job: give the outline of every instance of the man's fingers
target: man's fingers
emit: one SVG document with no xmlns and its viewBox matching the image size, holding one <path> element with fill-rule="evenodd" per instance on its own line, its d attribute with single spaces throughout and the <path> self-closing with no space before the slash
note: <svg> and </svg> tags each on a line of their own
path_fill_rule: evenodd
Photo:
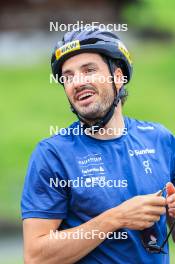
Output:
<svg viewBox="0 0 175 264">
<path fill-rule="evenodd" d="M 169 207 L 168 212 L 175 213 L 175 208 L 170 208 Z"/>
<path fill-rule="evenodd" d="M 160 220 L 160 215 L 148 215 L 146 216 L 145 217 L 145 221 L 152 222 L 156 222 Z"/>
<path fill-rule="evenodd" d="M 175 217 L 175 188 L 173 184 L 169 182 L 169 183 L 166 184 L 167 197 L 166 198 L 168 206 L 168 212 L 171 217 Z"/>
<path fill-rule="evenodd" d="M 171 203 L 169 203 L 168 206 L 168 208 L 175 208 L 175 202 Z"/>
<path fill-rule="evenodd" d="M 154 194 L 157 196 L 161 196 L 162 195 L 164 190 L 165 190 L 165 188 L 161 190 L 160 190 Z"/>
<path fill-rule="evenodd" d="M 154 194 L 150 194 L 152 195 L 148 195 L 147 200 L 147 204 L 158 206 L 166 206 L 167 203 L 165 198 L 161 196 L 157 196 Z"/>
<path fill-rule="evenodd" d="M 148 213 L 152 214 L 153 215 L 162 215 L 166 213 L 166 207 L 160 206 L 153 206 L 148 209 Z"/>
<path fill-rule="evenodd" d="M 156 223 L 154 221 L 150 222 L 152 221 L 148 221 L 147 223 L 146 221 L 146 224 L 144 228 L 143 229 L 151 227 Z"/>
<path fill-rule="evenodd" d="M 168 210 L 169 216 L 170 216 L 174 218 L 175 218 L 175 208 L 171 208 L 169 209 Z"/>
<path fill-rule="evenodd" d="M 175 203 L 175 193 L 167 197 L 167 201 L 168 205 L 170 203 Z"/>
</svg>

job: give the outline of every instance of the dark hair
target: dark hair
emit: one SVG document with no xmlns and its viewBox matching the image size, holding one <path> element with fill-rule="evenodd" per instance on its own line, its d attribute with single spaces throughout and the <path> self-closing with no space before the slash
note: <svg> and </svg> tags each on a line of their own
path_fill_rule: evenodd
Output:
<svg viewBox="0 0 175 264">
<path fill-rule="evenodd" d="M 113 60 L 111 59 L 113 66 L 113 72 L 117 69 L 115 68 L 120 68 L 123 74 L 124 74 L 125 70 L 124 72 L 124 65 L 121 60 Z M 128 92 L 124 86 L 124 90 L 125 92 L 121 98 L 121 99 L 122 107 L 126 101 L 128 96 Z M 108 58 L 102 54 L 100 54 L 104 62 L 108 65 Z"/>
</svg>

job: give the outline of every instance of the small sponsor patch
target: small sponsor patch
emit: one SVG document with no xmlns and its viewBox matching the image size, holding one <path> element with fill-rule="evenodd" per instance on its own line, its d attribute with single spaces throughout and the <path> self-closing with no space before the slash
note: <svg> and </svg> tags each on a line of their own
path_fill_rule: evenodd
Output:
<svg viewBox="0 0 175 264">
<path fill-rule="evenodd" d="M 75 40 L 77 41 L 73 41 L 66 44 L 61 47 L 55 51 L 55 55 L 57 60 L 61 58 L 64 55 L 75 50 L 81 49 L 80 48 L 80 44 L 79 40 Z"/>
<path fill-rule="evenodd" d="M 152 126 L 137 126 L 138 129 L 145 130 L 154 130 L 154 127 Z"/>
<path fill-rule="evenodd" d="M 131 57 L 129 52 L 122 42 L 119 41 L 118 43 L 118 47 L 119 49 L 124 55 L 128 60 L 131 65 L 132 63 Z"/>
<path fill-rule="evenodd" d="M 128 150 L 129 155 L 132 156 L 144 155 L 155 154 L 156 152 L 156 150 L 155 149 L 151 149 L 145 148 L 147 149 L 137 150 L 130 150 L 132 149 Z"/>
</svg>

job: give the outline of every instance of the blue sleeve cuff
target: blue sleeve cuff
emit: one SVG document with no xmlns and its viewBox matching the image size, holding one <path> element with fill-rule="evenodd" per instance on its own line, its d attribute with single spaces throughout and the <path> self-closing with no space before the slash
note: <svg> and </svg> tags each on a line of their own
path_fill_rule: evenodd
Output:
<svg viewBox="0 0 175 264">
<path fill-rule="evenodd" d="M 34 218 L 49 219 L 65 219 L 67 215 L 66 213 L 52 213 L 40 211 L 29 211 L 27 212 L 22 212 L 22 220 L 29 218 Z"/>
</svg>

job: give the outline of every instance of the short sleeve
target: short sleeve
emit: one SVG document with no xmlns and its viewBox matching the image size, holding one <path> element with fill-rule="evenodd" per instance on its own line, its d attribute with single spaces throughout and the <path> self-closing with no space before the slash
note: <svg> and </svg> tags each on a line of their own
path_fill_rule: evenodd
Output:
<svg viewBox="0 0 175 264">
<path fill-rule="evenodd" d="M 33 152 L 30 159 L 27 172 L 25 179 L 21 201 L 21 205 L 22 219 L 29 218 L 35 218 L 58 219 L 62 219 L 66 218 L 67 213 L 68 197 L 68 192 L 65 186 L 62 187 L 59 183 L 66 180 L 66 174 L 63 166 L 59 160 L 58 155 L 49 143 L 41 141 L 37 146 Z"/>
</svg>

